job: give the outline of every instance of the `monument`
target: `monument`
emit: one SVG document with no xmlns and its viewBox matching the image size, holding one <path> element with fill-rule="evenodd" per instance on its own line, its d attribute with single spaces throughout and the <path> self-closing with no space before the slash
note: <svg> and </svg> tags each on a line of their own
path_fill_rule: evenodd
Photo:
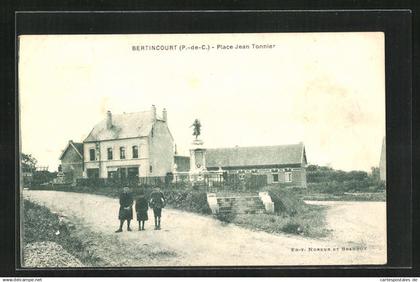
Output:
<svg viewBox="0 0 420 282">
<path fill-rule="evenodd" d="M 201 124 L 199 120 L 195 118 L 195 120 L 191 127 L 193 127 L 193 135 L 195 138 L 191 144 L 190 153 L 190 171 L 189 173 L 190 181 L 195 182 L 200 182 L 204 180 L 204 175 L 206 171 L 206 163 L 205 159 L 206 155 L 206 150 L 204 147 L 204 142 L 197 137 L 201 135 Z"/>
</svg>

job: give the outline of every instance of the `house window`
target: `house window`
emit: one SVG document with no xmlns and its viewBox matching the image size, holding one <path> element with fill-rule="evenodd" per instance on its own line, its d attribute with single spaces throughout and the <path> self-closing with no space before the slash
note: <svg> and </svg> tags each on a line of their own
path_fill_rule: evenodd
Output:
<svg viewBox="0 0 420 282">
<path fill-rule="evenodd" d="M 112 160 L 113 158 L 113 153 L 112 148 L 108 148 L 107 151 L 107 156 L 108 160 Z"/>
<path fill-rule="evenodd" d="M 149 169 L 150 173 L 152 173 L 153 169 L 153 168 L 150 164 Z"/>
<path fill-rule="evenodd" d="M 132 157 L 134 158 L 138 158 L 138 146 L 133 146 L 132 149 Z"/>
<path fill-rule="evenodd" d="M 94 161 L 96 158 L 95 153 L 95 149 L 90 149 L 89 151 L 90 161 Z"/>
<path fill-rule="evenodd" d="M 290 172 L 285 172 L 285 182 L 292 182 L 292 173 Z"/>
<path fill-rule="evenodd" d="M 279 174 L 273 174 L 273 182 L 278 182 L 279 180 Z"/>
<path fill-rule="evenodd" d="M 125 147 L 120 147 L 120 159 L 125 159 Z"/>
</svg>

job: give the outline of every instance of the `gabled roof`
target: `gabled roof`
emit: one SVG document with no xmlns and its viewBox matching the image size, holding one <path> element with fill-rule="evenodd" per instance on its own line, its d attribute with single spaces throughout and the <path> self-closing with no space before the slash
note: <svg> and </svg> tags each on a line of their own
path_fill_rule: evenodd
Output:
<svg viewBox="0 0 420 282">
<path fill-rule="evenodd" d="M 130 138 L 141 137 L 149 136 L 154 123 L 153 111 L 144 111 L 142 112 L 130 113 L 126 113 L 122 114 L 112 115 L 112 127 L 109 129 L 107 129 L 106 122 L 106 118 L 105 118 L 97 124 L 94 127 L 84 142 L 89 142 L 105 140 L 116 139 Z"/>
<path fill-rule="evenodd" d="M 242 147 L 206 149 L 206 167 L 249 167 L 256 166 L 279 165 L 306 164 L 306 155 L 303 143 L 288 145 L 268 146 Z"/>
<path fill-rule="evenodd" d="M 60 156 L 59 160 L 62 160 L 63 157 L 69 148 L 70 148 L 74 149 L 83 160 L 83 143 L 77 143 L 70 140 Z"/>
</svg>

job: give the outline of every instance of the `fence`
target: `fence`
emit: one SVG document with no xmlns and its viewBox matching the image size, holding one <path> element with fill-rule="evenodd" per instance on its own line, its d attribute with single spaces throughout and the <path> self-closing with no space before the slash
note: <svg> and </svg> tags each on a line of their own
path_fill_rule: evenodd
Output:
<svg viewBox="0 0 420 282">
<path fill-rule="evenodd" d="M 93 187 L 114 187 L 119 188 L 125 186 L 133 188 L 138 187 L 148 188 L 149 187 L 159 187 L 163 189 L 189 189 L 204 190 L 210 192 L 215 192 L 219 190 L 242 191 L 258 191 L 263 187 L 267 185 L 267 175 L 245 174 L 224 174 L 208 173 L 203 175 L 202 179 L 199 181 L 190 181 L 189 174 L 178 174 L 174 175 L 170 174 L 160 177 L 144 177 L 128 179 L 112 178 L 87 178 L 77 179 L 76 184 L 78 186 Z"/>
<path fill-rule="evenodd" d="M 119 187 L 126 186 L 130 187 L 147 186 L 157 186 L 163 188 L 168 185 L 168 177 L 151 177 L 129 178 L 124 179 L 118 178 L 81 178 L 76 180 L 76 186 L 99 187 Z"/>
</svg>

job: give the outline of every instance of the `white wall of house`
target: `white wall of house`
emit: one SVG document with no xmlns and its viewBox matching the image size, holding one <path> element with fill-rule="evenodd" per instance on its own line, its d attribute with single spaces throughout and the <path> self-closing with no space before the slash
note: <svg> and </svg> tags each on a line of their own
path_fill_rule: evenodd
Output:
<svg viewBox="0 0 420 282">
<path fill-rule="evenodd" d="M 149 147 L 147 137 L 139 138 L 122 139 L 93 142 L 84 143 L 85 177 L 87 177 L 86 170 L 92 168 L 100 168 L 100 173 L 99 177 L 104 178 L 108 177 L 108 170 L 118 167 L 139 167 L 139 176 L 142 177 L 149 176 Z M 90 149 L 95 149 L 96 157 L 95 161 L 90 161 Z M 132 147 L 137 145 L 138 149 L 138 157 L 134 159 Z M 120 149 L 121 147 L 125 148 L 125 159 L 121 159 L 120 154 Z M 108 148 L 112 148 L 112 160 L 108 160 Z M 99 144 L 100 152 L 97 151 L 97 144 Z"/>
<path fill-rule="evenodd" d="M 139 177 L 154 176 L 164 176 L 173 169 L 174 161 L 174 144 L 173 139 L 166 124 L 161 121 L 157 121 L 153 128 L 153 133 L 148 137 L 124 139 L 111 140 L 96 142 L 88 142 L 84 143 L 84 162 L 85 166 L 84 177 L 87 177 L 87 169 L 95 168 L 99 169 L 99 177 L 104 178 L 108 177 L 108 171 L 120 167 L 139 167 Z M 132 146 L 138 146 L 138 158 L 133 158 Z M 90 160 L 90 150 L 95 149 L 96 159 L 93 161 Z M 125 159 L 120 159 L 120 148 L 125 147 Z M 108 160 L 108 148 L 111 148 L 113 153 L 112 160 Z M 100 150 L 97 150 L 98 143 Z"/>
<path fill-rule="evenodd" d="M 167 124 L 163 121 L 157 121 L 154 125 L 152 131 L 154 133 L 149 135 L 150 153 L 150 165 L 152 168 L 151 174 L 149 166 L 149 172 L 151 176 L 165 176 L 167 172 L 172 172 L 174 164 L 174 141 L 172 136 L 169 131 Z"/>
</svg>

